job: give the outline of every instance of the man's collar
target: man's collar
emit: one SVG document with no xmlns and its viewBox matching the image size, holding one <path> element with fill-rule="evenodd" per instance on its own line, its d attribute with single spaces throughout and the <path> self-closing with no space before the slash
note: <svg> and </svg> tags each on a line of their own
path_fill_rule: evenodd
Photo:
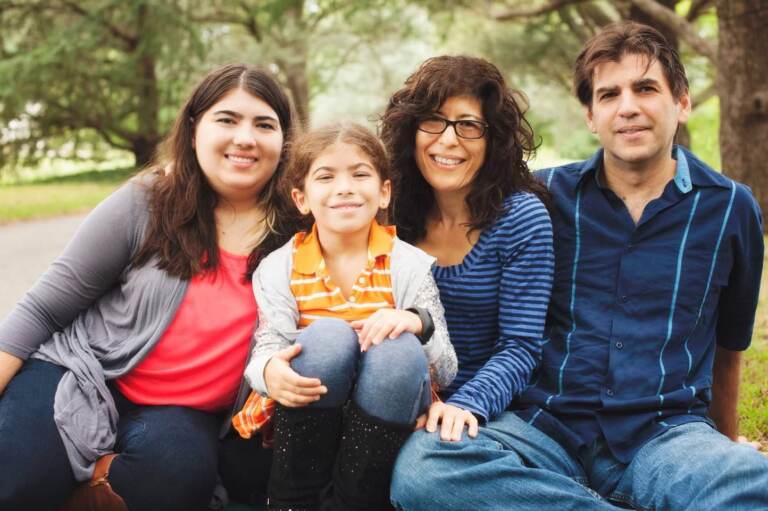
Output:
<svg viewBox="0 0 768 511">
<path fill-rule="evenodd" d="M 687 193 L 691 191 L 693 186 L 713 186 L 730 187 L 729 182 L 725 177 L 710 168 L 694 156 L 691 152 L 680 146 L 673 145 L 673 156 L 676 161 L 676 171 L 673 179 L 680 193 Z M 579 170 L 579 182 L 592 170 L 599 187 L 603 185 L 600 175 L 603 168 L 603 159 L 604 151 L 601 147 L 594 155 L 583 163 Z"/>
<path fill-rule="evenodd" d="M 319 242 L 316 223 L 310 232 L 297 234 L 294 246 L 294 267 L 296 271 L 303 274 L 312 275 L 324 271 L 325 265 L 321 247 Z M 370 261 L 374 261 L 378 256 L 389 254 L 392 249 L 396 232 L 395 226 L 381 226 L 375 219 L 371 225 L 368 242 L 368 256 Z"/>
</svg>

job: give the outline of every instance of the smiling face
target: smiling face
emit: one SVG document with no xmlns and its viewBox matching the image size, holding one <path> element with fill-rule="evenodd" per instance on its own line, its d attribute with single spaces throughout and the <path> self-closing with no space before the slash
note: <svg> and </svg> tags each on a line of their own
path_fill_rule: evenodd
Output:
<svg viewBox="0 0 768 511">
<path fill-rule="evenodd" d="M 679 123 L 686 121 L 690 112 L 690 101 L 687 91 L 678 100 L 674 98 L 659 62 L 653 61 L 649 67 L 646 55 L 626 54 L 617 62 L 606 62 L 595 66 L 592 105 L 587 111 L 587 123 L 592 132 L 597 134 L 604 149 L 606 165 L 617 166 L 630 169 L 645 169 L 671 158 L 671 147 Z"/>
<path fill-rule="evenodd" d="M 195 130 L 194 147 L 198 162 L 211 188 L 223 199 L 235 201 L 255 200 L 258 195 L 274 174 L 280 160 L 284 136 L 276 112 L 264 101 L 237 87 L 226 94 L 200 117 Z"/>
<path fill-rule="evenodd" d="M 415 162 L 423 176 L 436 193 L 468 193 L 472 181 L 485 161 L 485 157 L 487 142 L 485 137 L 477 139 L 465 139 L 457 136 L 454 127 L 449 126 L 442 134 L 431 134 L 420 130 L 416 130 L 415 153 Z M 481 103 L 477 98 L 470 96 L 454 96 L 447 99 L 435 114 L 449 120 L 471 120 L 484 122 Z"/>
<path fill-rule="evenodd" d="M 302 214 L 312 214 L 322 238 L 324 232 L 347 235 L 366 232 L 379 210 L 387 207 L 390 199 L 391 185 L 389 180 L 382 181 L 369 156 L 355 145 L 341 142 L 333 144 L 323 151 L 312 163 L 304 181 L 303 190 L 294 187 L 291 194 L 296 205 Z"/>
</svg>

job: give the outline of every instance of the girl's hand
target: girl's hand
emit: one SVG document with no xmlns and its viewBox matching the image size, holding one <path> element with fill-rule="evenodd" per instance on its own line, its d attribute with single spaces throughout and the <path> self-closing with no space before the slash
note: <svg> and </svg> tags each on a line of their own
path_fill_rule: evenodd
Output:
<svg viewBox="0 0 768 511">
<path fill-rule="evenodd" d="M 365 352 L 371 345 L 378 345 L 387 338 L 394 339 L 406 331 L 417 335 L 421 333 L 422 329 L 422 325 L 421 321 L 417 315 L 409 311 L 397 309 L 380 309 L 364 320 L 353 321 L 350 324 L 352 328 L 358 331 L 358 336 L 361 352 Z"/>
<path fill-rule="evenodd" d="M 432 403 L 429 409 L 425 426 L 427 431 L 431 433 L 437 430 L 438 422 L 441 422 L 440 433 L 440 439 L 444 441 L 459 441 L 465 426 L 468 426 L 468 437 L 475 438 L 478 432 L 478 423 L 477 419 L 471 412 L 452 405 L 440 401 Z M 421 417 L 417 421 L 417 429 L 419 424 Z"/>
<path fill-rule="evenodd" d="M 327 393 L 327 389 L 318 378 L 309 378 L 301 376 L 292 369 L 289 361 L 299 354 L 301 350 L 301 344 L 294 344 L 277 352 L 271 357 L 264 370 L 264 376 L 269 397 L 286 407 L 302 407 L 320 399 L 323 394 Z"/>
</svg>

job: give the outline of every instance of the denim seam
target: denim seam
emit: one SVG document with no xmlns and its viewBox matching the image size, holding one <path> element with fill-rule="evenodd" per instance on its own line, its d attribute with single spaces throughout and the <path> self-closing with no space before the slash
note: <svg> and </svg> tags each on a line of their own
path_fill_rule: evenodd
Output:
<svg viewBox="0 0 768 511">
<path fill-rule="evenodd" d="M 642 511 L 652 511 L 652 509 L 641 505 L 635 502 L 631 495 L 625 494 L 619 491 L 615 491 L 609 495 L 608 500 L 630 505 L 635 509 Z"/>
</svg>

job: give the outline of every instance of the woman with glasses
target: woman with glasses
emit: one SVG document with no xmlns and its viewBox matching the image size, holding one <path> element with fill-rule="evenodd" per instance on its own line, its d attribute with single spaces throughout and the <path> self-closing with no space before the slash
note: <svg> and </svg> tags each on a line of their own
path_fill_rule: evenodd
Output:
<svg viewBox="0 0 768 511">
<path fill-rule="evenodd" d="M 426 428 L 412 436 L 401 452 L 394 474 L 391 499 L 402 509 L 413 508 L 406 498 L 425 481 L 423 473 L 433 473 L 429 461 L 447 453 L 471 455 L 471 444 L 481 428 L 503 427 L 504 411 L 528 383 L 539 358 L 553 274 L 552 229 L 548 213 L 540 199 L 545 189 L 532 178 L 526 160 L 535 148 L 532 129 L 524 117 L 521 96 L 508 88 L 502 75 L 494 65 L 479 58 L 446 56 L 428 59 L 391 98 L 383 117 L 382 137 L 390 151 L 397 174 L 393 213 L 399 236 L 437 258 L 433 271 L 445 310 L 449 332 L 459 360 L 459 375 L 416 425 Z"/>
</svg>

